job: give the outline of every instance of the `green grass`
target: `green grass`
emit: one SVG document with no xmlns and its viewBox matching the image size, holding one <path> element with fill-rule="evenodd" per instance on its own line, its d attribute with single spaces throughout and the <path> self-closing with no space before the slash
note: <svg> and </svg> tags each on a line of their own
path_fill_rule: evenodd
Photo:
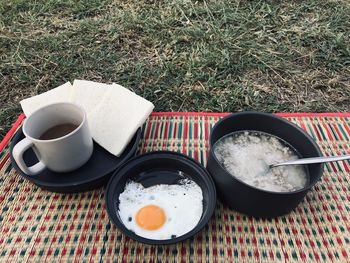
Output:
<svg viewBox="0 0 350 263">
<path fill-rule="evenodd" d="M 34 1 L 13 0 L 0 2 L 0 105 L 0 139 L 4 135 L 21 110 L 19 103 L 21 99 L 40 93 L 76 78 L 110 83 L 115 81 L 154 102 L 157 111 L 230 111 L 255 110 L 268 112 L 287 111 L 350 111 L 350 3 L 346 1 L 309 0 L 303 1 L 240 1 L 218 0 L 203 1 L 179 0 L 162 1 L 140 0 L 127 1 L 95 0 L 78 1 L 58 0 Z"/>
</svg>

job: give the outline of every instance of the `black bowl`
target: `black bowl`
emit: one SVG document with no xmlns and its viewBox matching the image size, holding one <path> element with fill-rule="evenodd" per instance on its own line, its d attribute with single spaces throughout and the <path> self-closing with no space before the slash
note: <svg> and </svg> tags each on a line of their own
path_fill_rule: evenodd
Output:
<svg viewBox="0 0 350 263">
<path fill-rule="evenodd" d="M 312 138 L 301 129 L 292 123 L 280 117 L 271 114 L 255 112 L 242 112 L 229 115 L 222 119 L 213 127 L 210 137 L 210 149 L 207 168 L 215 183 L 219 198 L 231 208 L 240 212 L 256 217 L 265 217 L 269 218 L 279 216 L 288 213 L 300 203 L 310 189 L 320 178 L 323 172 L 323 164 L 318 164 L 308 165 L 309 183 L 302 189 L 291 192 L 273 192 L 259 189 L 249 185 L 234 177 L 218 162 L 213 150 L 213 145 L 221 138 L 230 133 L 242 130 L 251 130 L 260 131 L 274 135 L 284 140 L 296 149 L 303 158 L 323 156 L 319 148 Z"/>
<path fill-rule="evenodd" d="M 105 197 L 106 197 L 107 211 L 111 220 L 123 233 L 135 240 L 144 243 L 155 245 L 163 245 L 175 243 L 182 241 L 192 236 L 198 232 L 206 225 L 213 214 L 216 202 L 216 192 L 214 183 L 205 168 L 197 162 L 190 158 L 182 154 L 168 151 L 159 151 L 138 156 L 125 163 L 116 171 L 107 185 Z M 181 179 L 183 175 L 197 183 L 201 187 L 203 195 L 203 212 L 200 220 L 194 229 L 183 235 L 172 239 L 160 240 L 149 239 L 139 236 L 125 227 L 118 214 L 119 200 L 119 196 L 124 190 L 126 182 L 130 179 L 136 182 L 141 183 L 144 187 L 148 187 L 159 184 L 176 184 Z"/>
</svg>

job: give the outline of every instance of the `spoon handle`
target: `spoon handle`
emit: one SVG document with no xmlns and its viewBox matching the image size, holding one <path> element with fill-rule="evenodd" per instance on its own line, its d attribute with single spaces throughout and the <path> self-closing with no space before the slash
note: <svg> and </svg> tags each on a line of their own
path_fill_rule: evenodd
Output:
<svg viewBox="0 0 350 263">
<path fill-rule="evenodd" d="M 286 165 L 297 165 L 308 164 L 321 163 L 339 161 L 346 160 L 350 159 L 350 155 L 344 155 L 342 156 L 335 156 L 319 157 L 307 158 L 299 159 L 291 161 L 284 162 L 270 165 L 270 168 Z"/>
</svg>

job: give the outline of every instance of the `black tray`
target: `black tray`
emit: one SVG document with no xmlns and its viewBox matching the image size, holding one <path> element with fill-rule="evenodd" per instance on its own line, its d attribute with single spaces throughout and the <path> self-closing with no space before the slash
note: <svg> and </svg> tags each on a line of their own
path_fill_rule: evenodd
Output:
<svg viewBox="0 0 350 263">
<path fill-rule="evenodd" d="M 117 157 L 111 154 L 94 142 L 94 150 L 92 155 L 87 163 L 78 169 L 74 171 L 66 173 L 58 173 L 46 169 L 38 175 L 30 176 L 23 172 L 18 166 L 14 160 L 12 153 L 13 148 L 18 142 L 24 138 L 24 135 L 21 127 L 16 133 L 10 145 L 11 159 L 12 165 L 21 176 L 42 188 L 50 191 L 63 193 L 76 192 L 80 192 L 95 189 L 107 183 L 113 172 L 123 163 L 135 155 L 141 136 L 141 128 L 139 128 L 121 156 Z M 29 166 L 33 165 L 38 161 L 32 149 L 30 149 L 23 154 L 24 162 Z"/>
</svg>

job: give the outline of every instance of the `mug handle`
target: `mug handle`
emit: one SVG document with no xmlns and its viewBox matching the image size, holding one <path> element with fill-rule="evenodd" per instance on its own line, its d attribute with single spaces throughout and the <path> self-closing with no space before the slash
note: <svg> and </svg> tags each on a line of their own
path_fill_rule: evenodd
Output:
<svg viewBox="0 0 350 263">
<path fill-rule="evenodd" d="M 36 152 L 37 151 L 34 151 L 39 161 L 39 162 L 29 167 L 24 163 L 23 156 L 24 152 L 28 150 L 29 148 L 33 147 L 33 143 L 29 139 L 25 138 L 22 140 L 14 146 L 12 154 L 14 158 L 14 159 L 21 170 L 25 173 L 29 175 L 35 175 L 43 171 L 46 167 Z"/>
</svg>

